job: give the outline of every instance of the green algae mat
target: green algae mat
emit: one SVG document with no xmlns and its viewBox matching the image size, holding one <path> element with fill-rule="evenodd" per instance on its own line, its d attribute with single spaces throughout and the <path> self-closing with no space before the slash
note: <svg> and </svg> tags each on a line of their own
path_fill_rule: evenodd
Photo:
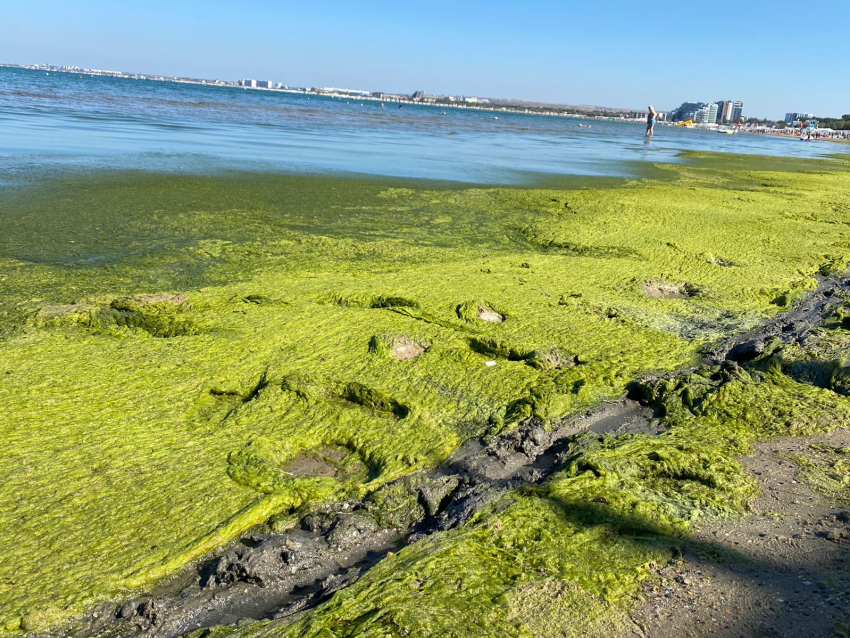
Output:
<svg viewBox="0 0 850 638">
<path fill-rule="evenodd" d="M 850 425 L 850 401 L 833 386 L 819 387 L 792 379 L 797 364 L 818 362 L 816 351 L 777 347 L 743 368 L 735 364 L 699 369 L 687 376 L 644 385 L 647 400 L 666 412 L 660 423 L 667 431 L 661 436 L 636 435 L 617 438 L 580 434 L 570 442 L 562 468 L 540 486 L 527 486 L 502 499 L 457 530 L 433 534 L 382 560 L 358 580 L 312 610 L 276 621 L 252 621 L 193 632 L 193 638 L 321 638 L 333 636 L 473 636 L 529 638 L 543 636 L 632 636 L 639 627 L 630 622 L 628 613 L 639 599 L 640 584 L 651 577 L 651 567 L 672 561 L 690 529 L 701 521 L 745 514 L 748 500 L 757 492 L 756 482 L 734 459 L 748 452 L 751 443 L 773 436 L 794 436 L 828 431 Z M 821 448 L 821 456 L 803 467 L 821 473 L 807 479 L 829 498 L 839 494 L 845 503 L 848 495 L 847 448 Z M 726 562 L 748 561 L 744 554 L 731 554 L 719 544 L 690 541 L 691 549 L 708 558 L 723 555 Z M 832 354 L 850 355 L 850 330 L 826 328 L 818 336 L 837 337 L 841 344 Z"/>
<path fill-rule="evenodd" d="M 469 437 L 492 436 L 532 416 L 552 421 L 617 396 L 637 377 L 694 365 L 701 346 L 783 311 L 820 276 L 843 272 L 850 260 L 850 165 L 844 160 L 798 162 L 696 155 L 681 165 L 657 167 L 651 179 L 600 185 L 589 182 L 557 188 L 495 188 L 324 177 L 229 174 L 205 176 L 128 173 L 73 175 L 6 188 L 0 207 L 0 473 L 0 551 L 9 558 L 0 565 L 0 627 L 11 633 L 47 628 L 100 602 L 140 592 L 260 523 L 283 526 L 312 502 L 365 495 L 408 473 L 436 465 Z M 545 599 L 592 620 L 628 596 L 641 568 L 664 553 L 657 545 L 614 541 L 608 527 L 585 525 L 600 498 L 652 522 L 649 531 L 682 529 L 701 516 L 742 512 L 753 489 L 732 459 L 758 437 L 842 425 L 848 408 L 842 396 L 792 379 L 766 362 L 755 383 L 747 371 L 709 394 L 726 398 L 680 414 L 672 409 L 670 433 L 662 442 L 594 443 L 552 480 L 460 530 L 415 544 L 379 566 L 291 631 L 303 635 L 452 635 L 443 623 L 460 609 L 494 635 L 536 635 L 548 625 L 536 610 Z M 581 572 L 581 557 L 587 565 L 612 564 L 608 573 Z"/>
</svg>

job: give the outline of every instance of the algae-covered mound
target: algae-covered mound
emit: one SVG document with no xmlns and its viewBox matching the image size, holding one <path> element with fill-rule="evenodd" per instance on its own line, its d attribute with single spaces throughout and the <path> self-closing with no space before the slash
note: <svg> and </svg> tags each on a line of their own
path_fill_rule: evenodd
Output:
<svg viewBox="0 0 850 638">
<path fill-rule="evenodd" d="M 753 158 L 726 164 L 706 159 L 658 169 L 659 179 L 569 188 L 469 188 L 322 177 L 250 175 L 86 174 L 9 190 L 0 206 L 0 406 L 0 504 L 0 550 L 16 559 L 0 564 L 0 626 L 13 633 L 44 630 L 102 601 L 136 594 L 259 524 L 291 520 L 316 501 L 367 497 L 394 479 L 441 462 L 467 438 L 489 435 L 527 419 L 555 420 L 620 394 L 637 378 L 692 365 L 702 344 L 784 310 L 825 272 L 836 272 L 850 261 L 847 166 L 825 162 L 799 162 L 783 172 Z M 592 613 L 630 590 L 622 584 L 663 550 L 611 542 L 611 525 L 587 529 L 570 513 L 581 503 L 632 509 L 674 532 L 702 513 L 724 514 L 720 493 L 738 510 L 748 494 L 731 459 L 749 438 L 734 411 L 706 413 L 693 379 L 687 413 L 675 413 L 683 433 L 692 418 L 716 435 L 704 445 L 668 435 L 664 449 L 594 442 L 542 493 L 515 495 L 507 508 L 454 533 L 466 546 L 438 538 L 403 551 L 372 574 L 402 570 L 405 596 L 388 584 L 387 598 L 408 605 L 410 631 L 437 634 L 445 609 L 464 609 L 464 591 L 479 591 L 493 622 L 545 634 L 545 621 L 531 611 L 546 598 Z M 572 537 L 603 562 L 609 547 L 623 556 L 613 576 L 562 577 L 577 569 Z M 727 395 L 737 408 L 776 400 L 772 387 L 798 382 L 786 369 L 773 385 L 750 383 L 747 396 L 706 382 L 706 396 Z M 448 561 L 437 574 L 413 576 L 428 547 Z M 365 624 L 374 591 L 348 608 Z M 649 295 L 646 282 L 678 286 L 679 295 Z M 846 386 L 841 365 L 830 373 L 834 389 Z M 613 503 L 605 480 L 621 481 Z M 425 606 L 408 602 L 433 590 Z M 520 576 L 542 569 L 533 584 Z"/>
</svg>

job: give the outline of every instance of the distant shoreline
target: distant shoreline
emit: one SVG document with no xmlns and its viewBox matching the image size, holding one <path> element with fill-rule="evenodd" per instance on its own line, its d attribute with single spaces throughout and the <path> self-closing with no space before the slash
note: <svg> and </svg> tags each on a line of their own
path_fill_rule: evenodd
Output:
<svg viewBox="0 0 850 638">
<path fill-rule="evenodd" d="M 6 63 L 0 63 L 0 68 L 10 68 L 30 71 L 96 77 L 107 77 L 119 79 L 145 80 L 150 81 L 260 91 L 274 93 L 281 93 L 398 104 L 492 112 L 561 117 L 635 123 L 645 123 L 645 113 L 636 118 L 612 114 L 617 110 L 611 109 L 612 116 L 598 115 L 566 108 L 560 109 L 503 105 L 488 106 L 481 104 L 425 101 L 398 94 L 384 94 L 380 97 L 351 93 L 327 91 L 321 89 L 288 87 L 284 88 L 248 87 L 242 86 L 235 82 L 160 76 L 148 74 L 134 74 L 119 72 L 87 69 L 73 70 L 37 65 L 26 65 Z"/>
</svg>

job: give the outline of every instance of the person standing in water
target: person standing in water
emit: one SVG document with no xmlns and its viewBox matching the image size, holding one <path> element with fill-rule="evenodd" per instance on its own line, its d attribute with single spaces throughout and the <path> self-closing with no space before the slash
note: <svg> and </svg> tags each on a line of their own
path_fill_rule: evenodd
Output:
<svg viewBox="0 0 850 638">
<path fill-rule="evenodd" d="M 645 135 L 648 137 L 654 137 L 654 127 L 657 116 L 657 113 L 652 105 L 650 105 L 648 110 L 647 121 L 647 127 Z"/>
</svg>

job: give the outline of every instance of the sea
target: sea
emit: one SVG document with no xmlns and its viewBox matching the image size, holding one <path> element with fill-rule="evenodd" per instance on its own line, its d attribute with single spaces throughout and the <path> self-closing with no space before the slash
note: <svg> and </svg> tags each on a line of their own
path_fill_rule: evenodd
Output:
<svg viewBox="0 0 850 638">
<path fill-rule="evenodd" d="M 375 101 L 174 82 L 50 72 L 0 67 L 0 180 L 55 171 L 100 169 L 205 172 L 227 170 L 359 174 L 487 184 L 524 185 L 546 176 L 638 176 L 646 163 L 680 162 L 682 151 L 709 151 L 787 157 L 817 157 L 837 152 L 833 145 L 747 134 L 728 135 L 710 131 L 658 126 L 653 140 L 645 139 L 643 124 L 410 104 L 380 103 Z"/>
</svg>

